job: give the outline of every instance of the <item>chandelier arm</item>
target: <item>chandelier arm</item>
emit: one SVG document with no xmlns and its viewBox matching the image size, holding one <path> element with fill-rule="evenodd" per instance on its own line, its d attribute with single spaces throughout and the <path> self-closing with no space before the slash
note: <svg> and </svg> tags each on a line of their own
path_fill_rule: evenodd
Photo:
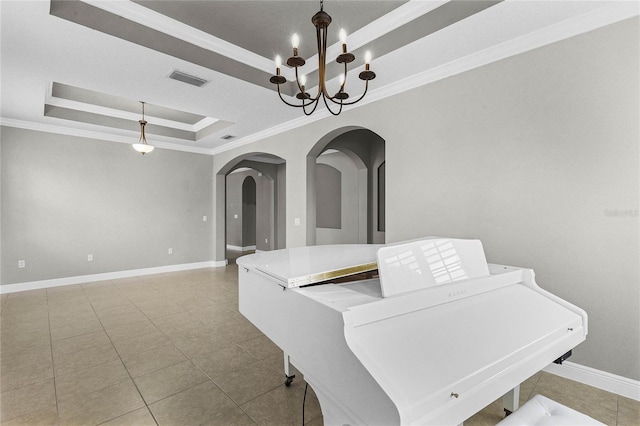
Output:
<svg viewBox="0 0 640 426">
<path fill-rule="evenodd" d="M 280 98 L 283 102 L 289 106 L 295 107 L 298 108 L 310 105 L 314 102 L 312 101 L 310 102 L 305 105 L 304 104 L 302 105 L 293 104 L 289 102 L 283 97 L 281 92 L 280 89 L 280 85 L 276 85 L 278 86 L 278 93 Z"/>
<path fill-rule="evenodd" d="M 352 105 L 358 102 L 363 99 L 367 92 L 368 88 L 368 81 L 366 81 L 365 84 L 365 89 L 361 96 L 357 99 L 353 101 L 349 102 L 344 102 L 340 104 L 344 105 Z"/>
<path fill-rule="evenodd" d="M 334 112 L 327 101 L 327 97 L 322 96 L 327 109 L 332 115 L 336 116 L 340 114 L 342 110 L 342 106 L 343 106 L 342 102 L 337 102 L 334 100 L 330 98 L 328 99 L 335 103 L 340 105 L 340 107 L 337 112 Z"/>
<path fill-rule="evenodd" d="M 295 67 L 295 72 L 296 82 L 301 93 L 305 93 L 302 87 L 299 82 L 298 75 L 298 67 Z M 307 105 L 309 105 L 313 102 L 316 102 L 319 98 L 321 94 L 320 90 L 318 90 L 318 92 L 314 98 L 309 97 L 310 101 Z M 304 99 L 303 102 L 304 104 Z"/>
<path fill-rule="evenodd" d="M 325 97 L 333 102 L 333 103 L 342 105 L 343 104 L 343 100 L 335 101 L 336 97 L 338 93 L 342 93 L 344 90 L 344 86 L 346 85 L 347 69 L 347 63 L 345 63 L 344 66 L 344 82 L 340 87 L 336 95 L 332 96 L 328 95 L 328 94 L 325 90 Z"/>
<path fill-rule="evenodd" d="M 311 103 L 306 104 L 306 105 L 302 105 L 304 114 L 307 116 L 310 116 L 316 109 L 319 103 L 319 101 L 317 98 L 316 100 L 312 102 L 314 105 L 311 111 L 307 112 L 306 107 L 307 106 L 309 106 Z"/>
</svg>

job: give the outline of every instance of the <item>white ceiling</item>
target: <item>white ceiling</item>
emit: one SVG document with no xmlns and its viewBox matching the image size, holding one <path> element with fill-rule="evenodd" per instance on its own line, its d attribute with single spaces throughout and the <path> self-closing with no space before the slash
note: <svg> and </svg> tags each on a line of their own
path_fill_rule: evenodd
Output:
<svg viewBox="0 0 640 426">
<path fill-rule="evenodd" d="M 274 72 L 273 57 L 278 53 L 286 60 L 291 50 L 288 40 L 293 32 L 299 32 L 302 39 L 300 54 L 307 59 L 305 71 L 313 82 L 317 64 L 314 29 L 309 19 L 319 8 L 319 1 L 256 1 L 240 0 L 188 1 L 1 1 L 1 87 L 0 124 L 5 125 L 132 144 L 138 140 L 139 101 L 146 101 L 147 140 L 157 147 L 213 154 L 330 115 L 322 109 L 305 118 L 300 109 L 283 105 L 268 78 Z M 371 49 L 374 57 L 370 67 L 377 73 L 364 100 L 352 108 L 513 55 L 638 15 L 638 1 L 450 1 L 444 0 L 326 1 L 323 8 L 333 17 L 330 35 L 343 27 L 349 31 L 348 47 L 358 58 L 346 86 L 352 98 L 359 94 L 364 84 L 357 78 L 364 49 Z M 176 69 L 209 81 L 200 88 L 167 78 Z M 236 136 L 228 140 L 220 138 L 226 135 Z M 290 79 L 290 69 L 282 72 Z"/>
</svg>

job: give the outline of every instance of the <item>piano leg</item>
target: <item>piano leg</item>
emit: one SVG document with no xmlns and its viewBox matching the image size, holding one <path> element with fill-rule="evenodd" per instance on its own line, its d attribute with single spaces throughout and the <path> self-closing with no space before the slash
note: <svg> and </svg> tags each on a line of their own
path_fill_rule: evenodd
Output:
<svg viewBox="0 0 640 426">
<path fill-rule="evenodd" d="M 295 377 L 295 373 L 294 375 L 290 375 L 290 363 L 289 356 L 285 351 L 284 356 L 284 370 L 286 379 L 285 382 L 285 386 L 289 387 Z"/>
<path fill-rule="evenodd" d="M 503 404 L 505 413 L 505 417 L 506 417 L 518 409 L 519 405 L 519 393 L 520 385 L 518 385 L 503 396 Z"/>
</svg>

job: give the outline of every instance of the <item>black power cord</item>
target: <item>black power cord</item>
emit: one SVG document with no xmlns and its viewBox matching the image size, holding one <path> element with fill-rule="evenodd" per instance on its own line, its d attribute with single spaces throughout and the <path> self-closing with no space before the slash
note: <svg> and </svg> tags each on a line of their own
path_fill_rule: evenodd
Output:
<svg viewBox="0 0 640 426">
<path fill-rule="evenodd" d="M 304 426 L 305 422 L 304 423 L 305 411 L 305 406 L 308 383 L 305 384 L 305 389 L 304 393 L 302 409 L 302 425 Z"/>
</svg>

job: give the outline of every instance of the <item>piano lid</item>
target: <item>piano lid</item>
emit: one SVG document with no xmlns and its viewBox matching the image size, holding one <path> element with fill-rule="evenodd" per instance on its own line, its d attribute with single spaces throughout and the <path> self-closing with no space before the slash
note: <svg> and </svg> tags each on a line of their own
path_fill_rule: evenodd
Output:
<svg viewBox="0 0 640 426">
<path fill-rule="evenodd" d="M 316 283 L 331 279 L 352 275 L 377 269 L 376 253 L 383 245 L 346 244 L 344 245 L 329 245 L 305 247 L 299 247 L 273 251 L 260 252 L 238 258 L 236 263 L 242 267 L 259 271 L 268 275 L 283 287 L 292 288 Z"/>
</svg>

